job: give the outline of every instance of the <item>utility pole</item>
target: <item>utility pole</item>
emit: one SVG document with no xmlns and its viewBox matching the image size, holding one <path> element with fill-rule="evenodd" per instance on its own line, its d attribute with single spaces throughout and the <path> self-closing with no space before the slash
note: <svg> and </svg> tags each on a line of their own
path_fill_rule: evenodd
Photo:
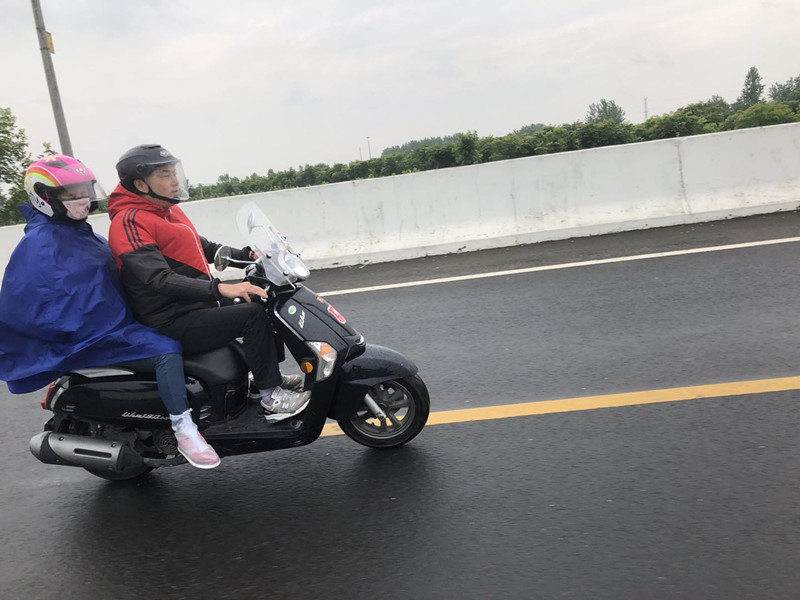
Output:
<svg viewBox="0 0 800 600">
<path fill-rule="evenodd" d="M 38 38 L 53 111 L 55 119 L 62 153 L 73 157 L 73 153 L 62 106 L 51 55 L 53 51 L 49 34 L 46 32 L 41 8 L 39 0 L 31 0 L 36 28 Z"/>
<path fill-rule="evenodd" d="M 648 114 L 647 97 L 644 97 L 644 120 L 646 121 L 648 118 Z"/>
<path fill-rule="evenodd" d="M 368 146 L 368 155 L 370 160 L 372 159 L 371 152 L 370 141 L 370 137 L 368 136 L 366 136 L 366 138 Z"/>
</svg>

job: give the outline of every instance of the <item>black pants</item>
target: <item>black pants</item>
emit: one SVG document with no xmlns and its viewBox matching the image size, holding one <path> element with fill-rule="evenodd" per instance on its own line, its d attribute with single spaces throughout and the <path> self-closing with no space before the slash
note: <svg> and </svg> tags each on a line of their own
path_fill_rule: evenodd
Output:
<svg viewBox="0 0 800 600">
<path fill-rule="evenodd" d="M 247 363 L 253 373 L 255 383 L 263 390 L 280 386 L 281 380 L 274 337 L 267 312 L 261 304 L 255 302 L 196 310 L 180 317 L 171 323 L 159 329 L 161 333 L 182 343 L 184 355 L 204 352 L 220 347 L 237 338 L 242 337 Z"/>
</svg>

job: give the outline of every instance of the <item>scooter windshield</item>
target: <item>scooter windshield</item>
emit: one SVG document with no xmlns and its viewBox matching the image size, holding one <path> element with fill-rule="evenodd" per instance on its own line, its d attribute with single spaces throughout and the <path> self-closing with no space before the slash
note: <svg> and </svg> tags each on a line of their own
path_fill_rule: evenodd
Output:
<svg viewBox="0 0 800 600">
<path fill-rule="evenodd" d="M 237 212 L 237 226 L 249 246 L 260 254 L 258 261 L 262 266 L 268 281 L 277 286 L 285 286 L 306 279 L 310 273 L 307 267 L 290 246 L 287 238 L 278 231 L 259 207 L 254 202 L 248 202 Z"/>
</svg>

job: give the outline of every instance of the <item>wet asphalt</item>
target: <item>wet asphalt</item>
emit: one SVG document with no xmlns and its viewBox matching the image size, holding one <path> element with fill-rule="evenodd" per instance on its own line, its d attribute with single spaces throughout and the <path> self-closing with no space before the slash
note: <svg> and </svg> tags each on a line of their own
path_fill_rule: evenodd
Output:
<svg viewBox="0 0 800 600">
<path fill-rule="evenodd" d="M 324 438 L 307 447 L 225 459 L 220 468 L 205 473 L 187 466 L 160 470 L 133 484 L 107 483 L 79 469 L 41 465 L 26 448 L 45 420 L 40 393 L 14 397 L 0 384 L 0 448 L 5 459 L 0 494 L 0 599 L 212 598 L 448 599 L 453 598 L 703 599 L 796 598 L 800 592 L 800 528 L 799 391 L 689 401 L 432 426 L 404 448 L 383 453 L 363 448 L 343 436 Z M 798 375 L 800 360 L 798 243 L 790 243 L 329 297 L 332 303 L 371 341 L 400 350 L 416 362 L 430 390 L 433 411 Z M 800 213 L 773 215 L 312 273 L 308 286 L 320 292 L 493 271 L 790 237 L 800 232 Z"/>
</svg>

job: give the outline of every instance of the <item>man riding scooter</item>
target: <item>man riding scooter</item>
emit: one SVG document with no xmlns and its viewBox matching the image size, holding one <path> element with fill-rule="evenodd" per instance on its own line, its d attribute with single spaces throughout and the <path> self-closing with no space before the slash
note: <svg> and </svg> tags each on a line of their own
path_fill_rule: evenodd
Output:
<svg viewBox="0 0 800 600">
<path fill-rule="evenodd" d="M 308 404 L 310 393 L 290 390 L 302 382 L 299 376 L 282 377 L 278 367 L 277 350 L 268 314 L 260 303 L 251 303 L 250 295 L 267 298 L 264 290 L 248 282 L 223 283 L 211 275 L 209 266 L 220 246 L 199 235 L 177 203 L 188 198 L 188 188 L 180 160 L 160 145 L 139 145 L 123 154 L 116 166 L 120 182 L 109 198 L 109 214 L 112 220 L 109 235 L 110 245 L 120 271 L 122 281 L 137 319 L 181 343 L 186 354 L 206 352 L 241 337 L 247 361 L 261 396 L 261 405 L 276 421 L 301 413 Z M 235 259 L 246 260 L 256 258 L 248 247 L 235 252 Z M 239 304 L 231 303 L 236 298 L 245 300 Z"/>
</svg>

